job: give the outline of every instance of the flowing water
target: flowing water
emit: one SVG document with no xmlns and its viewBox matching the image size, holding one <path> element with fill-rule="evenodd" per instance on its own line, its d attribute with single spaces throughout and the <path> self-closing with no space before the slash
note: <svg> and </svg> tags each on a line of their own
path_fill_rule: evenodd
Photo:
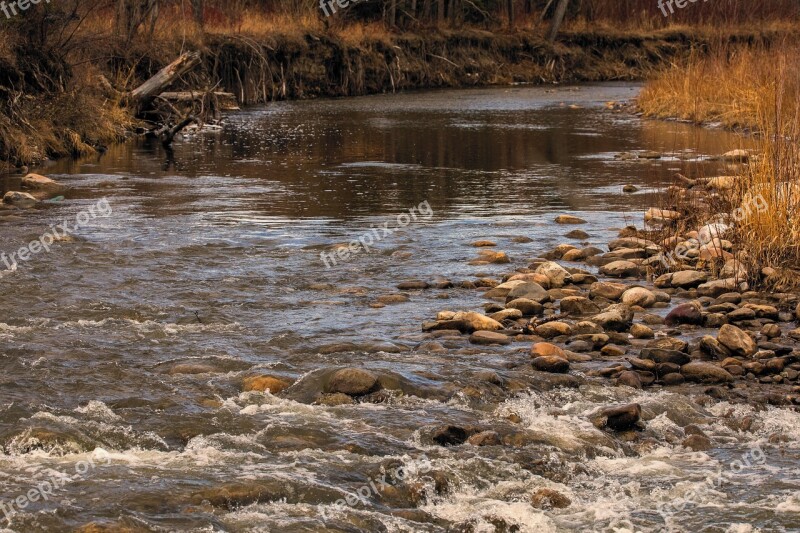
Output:
<svg viewBox="0 0 800 533">
<path fill-rule="evenodd" d="M 590 380 L 579 388 L 552 388 L 531 379 L 527 343 L 480 349 L 457 337 L 433 338 L 420 330 L 440 309 L 480 309 L 482 291 L 460 287 L 460 281 L 501 276 L 564 241 L 569 228 L 551 223 L 558 213 L 585 217 L 589 243 L 603 247 L 625 224 L 636 223 L 675 170 L 692 173 L 708 164 L 702 156 L 740 147 L 744 140 L 724 132 L 648 120 L 606 110 L 605 102 L 631 98 L 639 88 L 625 83 L 559 88 L 514 87 L 280 103 L 230 114 L 223 129 L 186 136 L 168 154 L 157 144 L 127 143 L 93 160 L 59 163 L 41 171 L 71 187 L 65 200 L 22 211 L 0 210 L 1 252 L 8 254 L 92 207 L 95 215 L 69 237 L 0 274 L 0 480 L 1 526 L 13 531 L 66 531 L 93 522 L 99 531 L 315 531 L 681 531 L 732 532 L 800 530 L 799 419 L 796 411 L 735 405 L 664 389 L 632 390 Z M 332 407 L 311 404 L 325 373 L 343 366 L 369 368 L 397 386 L 374 401 Z M 588 416 L 599 407 L 634 400 L 642 405 L 647 426 L 636 443 L 593 428 Z M 441 424 L 472 425 L 516 435 L 504 446 L 438 446 L 425 439 L 427 428 Z M 408 302 L 374 305 L 405 279 L 456 282 L 455 288 L 408 291 Z M 469 266 L 477 239 L 491 239 L 511 257 L 512 265 Z M 298 382 L 280 395 L 242 391 L 243 378 L 264 373 Z M 370 233 L 373 245 L 327 267 L 319 254 Z M 530 495 L 545 486 L 570 498 L 568 508 L 539 510 L 530 504 Z M 695 424 L 712 438 L 713 449 L 695 453 L 679 446 L 689 424 Z M 650 149 L 674 155 L 657 160 L 619 160 L 616 153 Z M 625 183 L 641 187 L 636 194 L 622 194 Z M 385 474 L 405 478 L 387 487 Z M 353 505 L 335 504 L 354 492 Z M 416 207 L 415 217 L 397 217 Z"/>
</svg>

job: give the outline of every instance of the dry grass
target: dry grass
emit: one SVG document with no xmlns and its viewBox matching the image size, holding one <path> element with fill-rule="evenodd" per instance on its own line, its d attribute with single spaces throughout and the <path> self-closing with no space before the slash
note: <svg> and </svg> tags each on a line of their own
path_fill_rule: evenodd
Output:
<svg viewBox="0 0 800 533">
<path fill-rule="evenodd" d="M 699 123 L 718 122 L 728 127 L 752 130 L 759 140 L 759 153 L 740 174 L 728 207 L 731 211 L 759 196 L 768 204 L 764 211 L 754 211 L 736 225 L 736 238 L 744 252 L 741 258 L 755 278 L 762 278 L 762 267 L 774 269 L 765 271 L 762 280 L 775 287 L 785 289 L 798 287 L 800 262 L 800 49 L 795 44 L 771 49 L 722 49 L 708 55 L 694 54 L 686 64 L 674 66 L 646 86 L 637 103 L 647 116 L 676 117 Z"/>
</svg>

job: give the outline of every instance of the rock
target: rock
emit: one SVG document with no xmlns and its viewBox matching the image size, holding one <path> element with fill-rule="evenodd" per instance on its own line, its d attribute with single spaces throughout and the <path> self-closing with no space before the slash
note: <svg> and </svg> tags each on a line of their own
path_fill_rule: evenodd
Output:
<svg viewBox="0 0 800 533">
<path fill-rule="evenodd" d="M 243 382 L 243 391 L 258 391 L 262 392 L 267 391 L 273 394 L 278 394 L 291 385 L 290 383 L 284 380 L 270 376 L 264 375 L 266 376 L 254 376 L 245 378 Z"/>
<path fill-rule="evenodd" d="M 640 272 L 638 264 L 625 260 L 617 260 L 600 267 L 600 273 L 607 276 L 619 278 L 630 277 L 638 277 Z"/>
<path fill-rule="evenodd" d="M 665 386 L 674 386 L 682 384 L 686 381 L 682 374 L 675 372 L 672 373 L 667 373 L 662 376 L 661 381 Z"/>
<path fill-rule="evenodd" d="M 681 217 L 680 212 L 656 208 L 651 208 L 646 211 L 644 217 L 646 223 L 667 224 L 672 222 Z"/>
<path fill-rule="evenodd" d="M 632 336 L 636 339 L 647 339 L 654 338 L 654 331 L 650 328 L 642 324 L 633 324 L 630 328 L 630 332 Z"/>
<path fill-rule="evenodd" d="M 343 393 L 334 393 L 330 394 L 320 394 L 315 400 L 313 404 L 331 407 L 342 405 L 354 404 L 355 402 L 351 396 Z"/>
<path fill-rule="evenodd" d="M 506 335 L 492 331 L 475 331 L 469 338 L 469 342 L 473 344 L 484 345 L 506 345 L 511 344 L 511 339 Z"/>
<path fill-rule="evenodd" d="M 571 499 L 552 489 L 546 488 L 539 488 L 531 495 L 531 505 L 537 509 L 548 510 L 554 508 L 568 508 L 571 504 Z"/>
<path fill-rule="evenodd" d="M 617 381 L 617 385 L 623 385 L 631 387 L 637 389 L 642 389 L 642 383 L 641 379 L 637 373 L 632 371 L 624 371 L 618 376 Z"/>
<path fill-rule="evenodd" d="M 471 243 L 470 246 L 477 247 L 494 247 L 498 245 L 493 241 L 489 240 L 488 240 L 479 240 Z"/>
<path fill-rule="evenodd" d="M 681 368 L 681 373 L 687 380 L 696 382 L 709 383 L 721 383 L 733 381 L 733 376 L 728 372 L 722 368 L 714 364 L 706 362 L 696 361 L 685 364 Z"/>
<path fill-rule="evenodd" d="M 551 321 L 540 325 L 535 328 L 535 333 L 541 337 L 548 339 L 551 338 L 564 335 L 569 335 L 572 333 L 572 329 L 570 325 L 566 323 L 558 321 Z"/>
<path fill-rule="evenodd" d="M 683 324 L 696 325 L 703 325 L 703 317 L 700 305 L 695 302 L 678 305 L 669 312 L 665 319 L 665 325 L 672 327 Z"/>
<path fill-rule="evenodd" d="M 641 418 L 641 409 L 640 405 L 636 403 L 611 407 L 602 409 L 592 416 L 592 421 L 595 426 L 602 429 L 607 427 L 616 431 L 624 431 L 636 427 Z"/>
<path fill-rule="evenodd" d="M 691 270 L 684 270 L 672 274 L 670 281 L 671 286 L 684 289 L 695 288 L 708 280 L 708 273 Z"/>
<path fill-rule="evenodd" d="M 432 431 L 431 438 L 433 441 L 441 446 L 453 446 L 462 444 L 468 439 L 468 434 L 465 429 L 457 426 L 448 425 L 436 428 Z"/>
<path fill-rule="evenodd" d="M 535 272 L 543 275 L 547 277 L 551 283 L 551 287 L 562 287 L 566 282 L 571 281 L 571 274 L 557 263 L 550 261 L 540 264 Z"/>
<path fill-rule="evenodd" d="M 692 360 L 689 355 L 681 351 L 662 348 L 643 348 L 640 353 L 640 358 L 652 360 L 658 363 L 670 363 L 681 366 L 688 363 Z"/>
<path fill-rule="evenodd" d="M 555 373 L 568 373 L 570 365 L 566 359 L 555 355 L 551 355 L 549 356 L 544 356 L 536 357 L 532 362 L 534 369 L 544 372 Z"/>
<path fill-rule="evenodd" d="M 330 378 L 325 388 L 325 392 L 330 393 L 341 393 L 353 396 L 358 396 L 365 395 L 380 389 L 380 384 L 377 377 L 372 373 L 366 370 L 358 368 L 345 368 L 335 372 Z"/>
<path fill-rule="evenodd" d="M 756 312 L 751 309 L 743 307 L 730 312 L 727 315 L 727 320 L 731 322 L 738 322 L 752 320 L 756 318 Z"/>
<path fill-rule="evenodd" d="M 630 307 L 625 304 L 615 304 L 610 306 L 603 312 L 592 317 L 592 321 L 606 330 L 617 331 L 623 332 L 628 330 L 631 326 L 634 314 Z"/>
<path fill-rule="evenodd" d="M 381 295 L 376 298 L 376 301 L 383 304 L 395 304 L 407 302 L 409 301 L 409 297 L 404 294 L 388 294 L 384 295 Z"/>
<path fill-rule="evenodd" d="M 505 264 L 510 263 L 510 259 L 505 252 L 480 249 L 478 258 L 469 263 L 473 265 L 490 264 Z"/>
<path fill-rule="evenodd" d="M 31 207 L 37 204 L 39 202 L 35 197 L 28 193 L 15 191 L 8 191 L 3 197 L 3 203 L 14 206 L 24 208 Z"/>
<path fill-rule="evenodd" d="M 623 186 L 623 189 L 622 189 L 624 193 L 634 193 L 638 191 L 639 189 L 635 185 L 630 184 Z"/>
<path fill-rule="evenodd" d="M 531 350 L 531 355 L 533 358 L 543 356 L 557 356 L 567 360 L 567 357 L 564 350 L 553 344 L 546 342 L 539 342 L 532 345 Z"/>
<path fill-rule="evenodd" d="M 466 442 L 469 444 L 476 446 L 489 446 L 500 445 L 502 442 L 497 432 L 488 430 L 473 435 L 468 438 Z"/>
<path fill-rule="evenodd" d="M 517 309 L 504 309 L 494 313 L 489 317 L 501 323 L 504 320 L 515 320 L 523 317 L 523 313 Z"/>
<path fill-rule="evenodd" d="M 550 296 L 546 290 L 539 284 L 534 282 L 524 282 L 517 285 L 509 291 L 506 297 L 506 302 L 508 303 L 520 298 L 534 301 L 540 303 L 544 303 L 550 301 Z"/>
<path fill-rule="evenodd" d="M 737 290 L 746 290 L 747 284 L 741 281 L 741 283 L 734 278 L 727 278 L 725 279 L 715 280 L 699 285 L 697 288 L 699 295 L 704 296 L 716 297 L 722 294 L 731 292 Z"/>
<path fill-rule="evenodd" d="M 731 353 L 728 349 L 710 335 L 706 335 L 701 340 L 699 345 L 701 350 L 705 353 L 719 360 L 724 360 L 730 357 Z"/>
<path fill-rule="evenodd" d="M 620 357 L 625 354 L 625 350 L 618 346 L 610 344 L 606 344 L 608 345 L 603 346 L 601 350 L 601 354 L 608 357 Z"/>
<path fill-rule="evenodd" d="M 584 224 L 587 222 L 580 218 L 570 215 L 560 215 L 555 218 L 555 222 L 558 224 Z"/>
<path fill-rule="evenodd" d="M 400 290 L 420 290 L 429 288 L 430 286 L 427 282 L 420 280 L 408 280 L 398 284 L 397 287 Z"/>
<path fill-rule="evenodd" d="M 750 157 L 749 153 L 745 150 L 741 149 L 736 149 L 727 152 L 722 155 L 721 159 L 726 162 L 737 163 L 745 163 L 749 161 Z"/>
<path fill-rule="evenodd" d="M 525 298 L 518 298 L 511 301 L 506 304 L 506 309 L 516 309 L 522 312 L 523 316 L 534 316 L 542 314 L 543 310 L 543 306 L 541 303 Z"/>
<path fill-rule="evenodd" d="M 606 282 L 596 282 L 591 285 L 589 292 L 591 298 L 603 298 L 612 301 L 616 301 L 620 299 L 625 291 L 628 289 L 628 286 L 620 283 Z"/>
<path fill-rule="evenodd" d="M 629 358 L 628 361 L 634 369 L 650 372 L 655 372 L 657 366 L 655 362 L 651 360 L 635 358 Z"/>
<path fill-rule="evenodd" d="M 41 175 L 31 173 L 22 178 L 21 183 L 21 188 L 25 191 L 34 191 L 31 195 L 38 199 L 46 199 L 62 193 L 66 190 L 66 187 L 51 179 Z"/>
<path fill-rule="evenodd" d="M 595 314 L 600 312 L 600 308 L 593 302 L 587 298 L 579 296 L 571 296 L 562 299 L 560 302 L 560 310 L 562 314 L 581 315 Z"/>
<path fill-rule="evenodd" d="M 568 238 L 582 240 L 589 239 L 590 235 L 584 231 L 576 229 L 571 231 L 565 235 Z"/>
<path fill-rule="evenodd" d="M 795 317 L 799 322 L 800 320 L 800 304 L 799 302 L 795 310 Z"/>
<path fill-rule="evenodd" d="M 712 444 L 709 438 L 705 436 L 701 435 L 690 435 L 682 441 L 682 446 L 690 449 L 696 452 L 711 450 Z"/>
<path fill-rule="evenodd" d="M 656 296 L 649 290 L 642 287 L 632 287 L 624 292 L 621 299 L 624 304 L 631 306 L 635 306 L 637 305 L 644 308 L 650 307 L 656 303 Z"/>
<path fill-rule="evenodd" d="M 542 286 L 545 290 L 550 288 L 550 281 L 546 276 L 533 272 L 531 273 L 523 273 L 515 274 L 510 277 L 507 282 L 498 286 L 499 287 L 505 286 L 513 281 L 535 282 Z M 503 295 L 503 296 L 507 296 L 507 293 Z"/>
<path fill-rule="evenodd" d="M 475 312 L 469 312 L 459 312 L 454 315 L 452 319 L 453 321 L 465 323 L 468 331 L 494 331 L 504 329 L 501 323 L 485 315 Z"/>
<path fill-rule="evenodd" d="M 735 355 L 744 357 L 748 357 L 756 353 L 757 348 L 756 344 L 748 334 L 739 328 L 729 324 L 725 324 L 720 328 L 717 340 Z"/>
</svg>

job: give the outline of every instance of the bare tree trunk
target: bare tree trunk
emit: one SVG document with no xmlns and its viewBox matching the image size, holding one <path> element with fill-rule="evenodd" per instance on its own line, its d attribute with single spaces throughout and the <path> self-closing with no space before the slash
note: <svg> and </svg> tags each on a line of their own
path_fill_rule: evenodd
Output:
<svg viewBox="0 0 800 533">
<path fill-rule="evenodd" d="M 390 27 L 395 27 L 396 25 L 397 2 L 397 0 L 390 0 L 389 17 L 389 23 Z"/>
<path fill-rule="evenodd" d="M 558 0 L 559 2 L 556 7 L 554 16 L 548 37 L 548 42 L 554 42 L 557 36 L 559 30 L 564 18 L 568 6 L 569 0 Z"/>
<path fill-rule="evenodd" d="M 514 0 L 507 0 L 507 6 L 508 16 L 509 26 L 513 28 L 514 22 Z"/>
<path fill-rule="evenodd" d="M 130 98 L 136 105 L 140 109 L 147 105 L 170 85 L 201 62 L 201 55 L 197 52 L 190 52 L 184 54 L 176 60 L 162 69 L 148 80 L 130 93 Z"/>
</svg>

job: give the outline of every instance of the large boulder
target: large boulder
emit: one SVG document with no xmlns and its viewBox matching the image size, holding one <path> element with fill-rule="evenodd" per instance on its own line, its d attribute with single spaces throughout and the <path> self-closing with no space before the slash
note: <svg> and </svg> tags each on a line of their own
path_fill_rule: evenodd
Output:
<svg viewBox="0 0 800 533">
<path fill-rule="evenodd" d="M 685 364 L 681 368 L 681 374 L 689 381 L 705 383 L 721 383 L 733 381 L 733 376 L 722 368 L 712 363 L 698 361 Z"/>
<path fill-rule="evenodd" d="M 756 353 L 758 348 L 754 340 L 744 331 L 737 327 L 730 324 L 725 324 L 720 329 L 717 339 L 719 342 L 734 354 L 739 356 L 748 357 Z"/>
<path fill-rule="evenodd" d="M 581 315 L 595 314 L 600 312 L 600 308 L 593 302 L 587 298 L 580 296 L 570 296 L 563 298 L 560 302 L 560 309 L 562 314 Z"/>
<path fill-rule="evenodd" d="M 695 302 L 691 302 L 678 305 L 668 313 L 665 319 L 665 324 L 671 327 L 682 324 L 699 325 L 703 325 L 703 317 L 700 305 Z"/>
<path fill-rule="evenodd" d="M 548 356 L 540 356 L 533 359 L 532 364 L 535 369 L 543 372 L 556 373 L 567 373 L 569 370 L 569 361 L 556 355 L 550 355 Z"/>
<path fill-rule="evenodd" d="M 459 321 L 463 322 L 467 325 L 467 329 L 471 331 L 495 331 L 503 328 L 503 325 L 499 322 L 485 315 L 475 312 L 470 311 L 468 312 L 457 312 L 452 318 L 453 321 Z"/>
<path fill-rule="evenodd" d="M 640 273 L 639 266 L 635 263 L 625 260 L 620 260 L 614 261 L 600 267 L 600 273 L 607 276 L 619 278 L 630 277 L 638 277 Z"/>
<path fill-rule="evenodd" d="M 622 332 L 628 330 L 633 322 L 634 313 L 627 304 L 615 304 L 610 306 L 603 312 L 592 317 L 591 321 L 600 326 L 606 330 Z"/>
<path fill-rule="evenodd" d="M 510 302 L 514 300 L 522 298 L 535 301 L 540 303 L 544 303 L 550 300 L 550 296 L 546 290 L 540 285 L 534 282 L 524 282 L 517 285 L 509 291 L 506 297 L 506 302 Z"/>
<path fill-rule="evenodd" d="M 564 350 L 553 344 L 546 342 L 538 342 L 531 346 L 531 355 L 533 358 L 545 356 L 557 356 L 567 360 L 567 356 Z"/>
<path fill-rule="evenodd" d="M 611 301 L 615 301 L 620 299 L 625 291 L 629 288 L 627 285 L 621 283 L 607 282 L 595 282 L 590 287 L 589 293 L 591 298 L 596 298 L 600 297 Z"/>
<path fill-rule="evenodd" d="M 692 270 L 683 270 L 675 273 L 671 275 L 670 282 L 671 286 L 685 289 L 697 287 L 708 280 L 708 273 Z"/>
<path fill-rule="evenodd" d="M 28 193 L 16 191 L 8 191 L 3 197 L 3 203 L 5 204 L 23 208 L 31 207 L 37 204 L 39 202 L 35 197 Z"/>
<path fill-rule="evenodd" d="M 380 388 L 380 384 L 377 377 L 372 373 L 366 370 L 358 368 L 344 368 L 332 374 L 325 387 L 325 393 L 339 393 L 346 394 L 350 396 L 359 396 L 368 394 Z"/>
<path fill-rule="evenodd" d="M 654 293 L 647 289 L 642 287 L 632 287 L 624 292 L 621 299 L 624 304 L 632 306 L 639 306 L 645 308 L 650 307 L 656 303 L 656 297 Z"/>
<path fill-rule="evenodd" d="M 559 264 L 551 261 L 548 261 L 538 266 L 535 272 L 546 276 L 550 281 L 552 288 L 562 287 L 566 283 L 571 280 L 571 274 Z"/>
<path fill-rule="evenodd" d="M 41 175 L 31 173 L 22 178 L 21 183 L 22 190 L 28 192 L 37 199 L 47 199 L 62 193 L 66 190 L 66 187 L 51 179 Z"/>
<path fill-rule="evenodd" d="M 641 419 L 641 408 L 639 404 L 634 403 L 630 404 L 605 408 L 592 415 L 591 418 L 594 425 L 599 428 L 608 428 L 618 431 L 622 431 L 635 428 Z"/>
<path fill-rule="evenodd" d="M 267 391 L 273 394 L 277 394 L 290 386 L 289 382 L 272 376 L 265 375 L 261 376 L 254 376 L 248 377 L 243 380 L 243 391 L 258 391 L 262 392 Z"/>
</svg>

